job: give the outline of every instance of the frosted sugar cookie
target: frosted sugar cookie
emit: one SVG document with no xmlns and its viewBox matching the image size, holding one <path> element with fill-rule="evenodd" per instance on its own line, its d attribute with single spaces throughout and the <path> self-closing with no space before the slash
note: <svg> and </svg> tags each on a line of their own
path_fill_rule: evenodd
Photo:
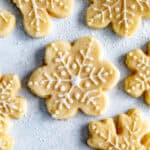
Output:
<svg viewBox="0 0 150 150">
<path fill-rule="evenodd" d="M 10 13 L 4 10 L 0 9 L 0 37 L 4 36 L 8 34 L 13 31 L 14 28 L 16 23 L 15 17 Z"/>
<path fill-rule="evenodd" d="M 125 89 L 127 93 L 134 97 L 140 97 L 144 93 L 145 101 L 149 106 L 150 104 L 150 42 L 148 45 L 148 52 L 146 55 L 141 49 L 137 49 L 132 51 L 127 54 L 126 59 L 126 64 L 129 69 L 133 72 L 133 74 L 128 76 L 125 81 Z"/>
<path fill-rule="evenodd" d="M 127 112 L 127 114 L 120 114 L 115 121 L 111 118 L 106 119 L 101 121 L 95 121 L 90 123 L 89 126 L 89 134 L 88 145 L 96 149 L 97 150 L 149 150 L 150 144 L 150 138 L 149 125 L 147 121 L 143 120 L 143 118 L 140 111 L 136 109 L 132 109 Z"/>
<path fill-rule="evenodd" d="M 12 150 L 14 144 L 14 140 L 6 134 L 10 123 L 9 119 L 11 118 L 15 118 L 17 119 L 23 116 L 26 112 L 27 106 L 26 101 L 24 98 L 17 96 L 16 95 L 19 90 L 20 90 L 21 86 L 20 80 L 19 79 L 17 75 L 9 74 L 10 75 L 6 75 L 0 76 L 0 150 Z"/>
<path fill-rule="evenodd" d="M 88 26 L 94 28 L 103 28 L 107 27 L 111 22 L 112 24 L 113 29 L 118 35 L 125 36 L 129 36 L 133 34 L 137 28 L 142 18 L 150 18 L 150 0 L 89 0 L 91 1 L 91 5 L 90 6 L 87 10 L 87 14 L 86 21 Z"/>
<path fill-rule="evenodd" d="M 59 119 L 65 119 L 73 116 L 77 113 L 78 109 L 82 110 L 85 114 L 90 115 L 97 116 L 101 114 L 106 108 L 106 104 L 105 91 L 107 91 L 115 86 L 119 78 L 119 73 L 117 69 L 110 63 L 101 59 L 101 51 L 99 43 L 97 40 L 91 37 L 84 37 L 79 39 L 73 44 L 64 41 L 60 41 L 54 42 L 48 45 L 46 49 L 45 60 L 45 65 L 36 70 L 31 76 L 28 85 L 32 92 L 37 95 L 41 97 L 46 99 L 47 108 L 50 113 L 54 118 Z"/>
<path fill-rule="evenodd" d="M 20 90 L 21 86 L 20 80 L 19 79 L 17 75 L 10 75 L 12 74 L 8 75 L 0 76 L 0 116 L 12 118 L 19 118 L 23 116 L 26 112 L 27 107 L 26 100 L 24 98 L 17 96 L 16 95 L 19 90 Z"/>
<path fill-rule="evenodd" d="M 68 16 L 71 12 L 73 7 L 73 0 L 12 0 L 17 6 L 20 10 L 23 16 L 24 20 L 24 26 L 27 33 L 33 37 L 42 37 L 48 35 L 50 31 L 51 25 L 50 16 L 54 16 L 55 17 L 60 18 Z"/>
</svg>

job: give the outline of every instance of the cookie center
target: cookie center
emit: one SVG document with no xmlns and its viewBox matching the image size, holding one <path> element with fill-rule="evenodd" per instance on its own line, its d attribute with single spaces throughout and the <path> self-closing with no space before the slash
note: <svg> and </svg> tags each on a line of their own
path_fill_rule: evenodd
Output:
<svg viewBox="0 0 150 150">
<path fill-rule="evenodd" d="M 76 76 L 72 77 L 71 81 L 72 85 L 76 86 L 80 86 L 79 85 L 81 81 L 81 78 L 79 76 Z"/>
</svg>

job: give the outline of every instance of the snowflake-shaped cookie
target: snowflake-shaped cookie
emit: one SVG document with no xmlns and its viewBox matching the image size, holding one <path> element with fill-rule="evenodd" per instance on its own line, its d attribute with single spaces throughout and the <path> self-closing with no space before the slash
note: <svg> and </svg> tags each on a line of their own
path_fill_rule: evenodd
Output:
<svg viewBox="0 0 150 150">
<path fill-rule="evenodd" d="M 4 10 L 0 9 L 0 36 L 4 36 L 8 34 L 13 30 L 15 26 L 15 21 L 16 23 L 15 18 L 11 13 L 10 13 Z"/>
<path fill-rule="evenodd" d="M 87 13 L 87 18 L 86 16 L 87 24 L 88 26 L 94 28 L 103 28 L 107 26 L 111 23 L 114 30 L 118 35 L 125 36 L 129 36 L 133 34 L 137 28 L 141 20 L 141 18 L 150 18 L 150 0 L 90 0 L 92 3 L 90 7 L 88 8 Z"/>
<path fill-rule="evenodd" d="M 133 71 L 133 74 L 126 79 L 125 82 L 125 89 L 127 93 L 134 97 L 140 97 L 144 92 L 145 97 L 145 101 L 149 106 L 150 104 L 150 44 L 149 42 L 148 51 L 148 55 L 147 55 L 141 50 L 140 49 L 132 51 L 128 53 L 126 59 L 126 63 L 128 68 Z"/>
<path fill-rule="evenodd" d="M 9 136 L 6 134 L 8 129 L 9 123 L 9 118 L 19 118 L 23 116 L 25 114 L 26 110 L 26 101 L 24 98 L 17 96 L 16 95 L 19 90 L 20 90 L 21 86 L 20 81 L 18 77 L 19 76 L 13 75 L 3 75 L 5 76 L 0 76 L 0 150 L 12 150 L 13 146 L 14 146 L 14 142 L 13 138 Z"/>
<path fill-rule="evenodd" d="M 89 134 L 88 145 L 98 150 L 145 150 L 149 150 L 150 142 L 150 138 L 149 127 L 148 122 L 142 119 L 141 113 L 139 110 L 135 109 L 130 109 L 127 114 L 123 114 L 119 115 L 116 121 L 116 122 L 111 118 L 106 119 L 102 121 L 98 121 L 92 122 L 89 124 Z"/>
<path fill-rule="evenodd" d="M 0 116 L 4 117 L 19 118 L 23 116 L 25 114 L 26 110 L 26 100 L 24 98 L 17 96 L 16 95 L 19 90 L 20 90 L 21 86 L 18 76 L 14 75 L 3 75 L 5 76 L 0 76 Z"/>
<path fill-rule="evenodd" d="M 11 137 L 7 135 L 8 128 L 9 122 L 8 118 L 1 116 L 0 117 L 0 150 L 12 150 L 12 149 L 14 145 L 14 139 Z"/>
<path fill-rule="evenodd" d="M 115 86 L 119 78 L 119 74 L 116 68 L 110 63 L 106 61 L 102 61 L 101 58 L 99 43 L 96 39 L 89 37 L 85 37 L 78 40 L 72 45 L 67 42 L 61 41 L 56 42 L 49 45 L 46 50 L 45 61 L 46 65 L 40 68 L 33 73 L 29 81 L 29 88 L 37 95 L 46 98 L 46 103 L 48 110 L 54 118 L 61 119 L 68 118 L 74 115 L 80 108 L 85 114 L 97 116 L 101 114 L 104 110 L 106 106 L 106 102 L 104 92 Z"/>
<path fill-rule="evenodd" d="M 20 10 L 23 15 L 24 19 L 24 24 L 26 32 L 33 37 L 42 37 L 48 35 L 51 27 L 51 23 L 49 15 L 50 16 L 54 16 L 60 18 L 68 16 L 71 12 L 73 7 L 73 0 L 12 0 L 17 6 Z"/>
</svg>

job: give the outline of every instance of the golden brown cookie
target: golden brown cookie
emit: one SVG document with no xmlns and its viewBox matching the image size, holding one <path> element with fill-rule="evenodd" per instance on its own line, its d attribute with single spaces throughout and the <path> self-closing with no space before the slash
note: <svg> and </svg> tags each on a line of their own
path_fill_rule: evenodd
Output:
<svg viewBox="0 0 150 150">
<path fill-rule="evenodd" d="M 140 111 L 136 109 L 132 109 L 127 112 L 127 114 L 122 114 L 118 116 L 116 120 L 114 120 L 111 118 L 106 119 L 101 121 L 95 121 L 90 123 L 89 126 L 89 134 L 88 145 L 98 150 L 149 150 L 150 148 L 150 138 L 149 125 L 147 121 L 143 120 L 143 118 Z"/>
<path fill-rule="evenodd" d="M 127 54 L 126 59 L 126 64 L 129 69 L 133 72 L 133 74 L 127 77 L 125 81 L 125 89 L 127 93 L 134 97 L 140 97 L 144 93 L 145 101 L 149 106 L 150 104 L 150 44 L 149 42 L 148 50 L 148 54 L 145 54 L 141 49 L 137 49 L 132 51 Z"/>
<path fill-rule="evenodd" d="M 110 63 L 101 59 L 101 51 L 99 43 L 97 40 L 91 37 L 84 37 L 79 39 L 73 44 L 64 41 L 60 41 L 54 42 L 48 45 L 46 49 L 45 60 L 45 65 L 36 70 L 31 76 L 28 85 L 32 92 L 37 95 L 41 97 L 46 99 L 47 108 L 50 113 L 54 118 L 59 119 L 66 119 L 73 116 L 77 113 L 78 109 L 82 110 L 85 114 L 90 115 L 97 116 L 101 114 L 105 110 L 106 106 L 106 102 L 105 93 L 107 91 L 115 86 L 119 78 L 119 73 L 117 69 Z"/>
<path fill-rule="evenodd" d="M 0 9 L 0 37 L 7 35 L 11 32 L 12 32 L 13 28 L 14 29 L 16 22 L 15 17 L 10 13 L 4 10 Z"/>
<path fill-rule="evenodd" d="M 23 16 L 24 20 L 24 26 L 26 31 L 30 36 L 35 37 L 42 37 L 48 35 L 50 31 L 51 25 L 50 17 L 48 16 L 53 16 L 59 18 L 65 17 L 69 15 L 71 12 L 73 8 L 73 0 L 12 0 L 17 6 L 20 10 Z"/>
<path fill-rule="evenodd" d="M 137 28 L 142 18 L 150 18 L 150 0 L 89 0 L 91 1 L 91 5 L 90 6 L 87 10 L 87 14 L 86 19 L 87 25 L 90 27 L 100 29 L 98 28 L 103 28 L 107 27 L 111 22 L 112 24 L 113 29 L 118 35 L 125 36 L 129 36 L 133 34 Z"/>
</svg>

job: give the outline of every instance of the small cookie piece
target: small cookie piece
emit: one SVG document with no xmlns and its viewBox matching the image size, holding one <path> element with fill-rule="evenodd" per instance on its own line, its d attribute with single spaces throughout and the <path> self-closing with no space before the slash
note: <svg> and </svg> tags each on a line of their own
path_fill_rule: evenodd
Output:
<svg viewBox="0 0 150 150">
<path fill-rule="evenodd" d="M 117 69 L 110 63 L 102 60 L 101 55 L 99 43 L 97 40 L 91 37 L 84 37 L 77 40 L 72 46 L 69 42 L 59 41 L 49 44 L 46 49 L 45 60 L 45 65 L 36 70 L 31 76 L 28 85 L 32 92 L 37 95 L 41 97 L 46 98 L 46 102 L 47 108 L 50 113 L 54 118 L 59 119 L 66 119 L 75 115 L 79 109 L 88 115 L 98 116 L 103 112 L 106 106 L 106 100 L 104 92 L 110 89 L 115 86 L 119 78 L 119 73 Z"/>
<path fill-rule="evenodd" d="M 23 16 L 24 20 L 24 26 L 26 31 L 30 36 L 38 38 L 38 37 L 42 37 L 48 35 L 50 31 L 51 25 L 50 17 L 48 16 L 53 16 L 58 18 L 62 18 L 67 16 L 71 13 L 73 6 L 73 0 L 12 0 L 17 6 L 20 10 Z"/>
<path fill-rule="evenodd" d="M 0 116 L 0 150 L 12 150 L 14 146 L 14 139 L 11 137 L 7 135 L 8 127 L 10 123 L 9 120 L 9 118 L 4 117 Z"/>
<path fill-rule="evenodd" d="M 24 98 L 17 96 L 16 95 L 19 90 L 20 90 L 21 86 L 21 84 L 18 76 L 17 75 L 9 74 L 10 75 L 6 75 L 0 76 L 0 150 L 12 150 L 13 146 L 14 146 L 14 142 L 13 138 L 7 135 L 6 134 L 9 124 L 9 119 L 12 118 L 21 118 L 26 112 L 27 106 L 26 101 Z"/>
<path fill-rule="evenodd" d="M 12 32 L 15 26 L 16 22 L 16 20 L 14 16 L 10 13 L 4 10 L 0 9 L 0 37 L 7 35 L 11 32 Z"/>
<path fill-rule="evenodd" d="M 6 133 L 10 124 L 9 118 L 7 117 L 0 116 L 0 134 L 2 134 Z"/>
<path fill-rule="evenodd" d="M 148 122 L 142 119 L 142 116 L 140 111 L 136 109 L 132 109 L 127 112 L 127 114 L 121 114 L 118 116 L 116 121 L 115 121 L 111 118 L 106 119 L 101 121 L 95 121 L 90 123 L 89 126 L 89 134 L 88 145 L 98 150 L 149 150 L 150 142 L 150 137 L 149 126 Z"/>
<path fill-rule="evenodd" d="M 114 30 L 118 35 L 123 36 L 129 36 L 133 34 L 137 28 L 140 22 L 141 22 L 141 18 L 150 18 L 150 0 L 90 0 L 92 4 L 90 6 L 87 10 L 87 12 L 86 21 L 88 26 L 94 28 L 104 28 L 110 24 L 111 23 Z"/>
<path fill-rule="evenodd" d="M 12 150 L 14 146 L 14 142 L 13 138 L 5 134 L 0 134 L 0 150 Z"/>
<path fill-rule="evenodd" d="M 19 118 L 23 116 L 26 112 L 27 107 L 26 100 L 24 98 L 17 96 L 16 95 L 19 90 L 20 90 L 21 86 L 20 80 L 19 79 L 17 75 L 10 75 L 12 74 L 8 75 L 0 76 L 0 116 L 5 117 L 15 118 Z"/>
<path fill-rule="evenodd" d="M 139 49 L 132 51 L 127 54 L 126 60 L 126 64 L 128 68 L 132 71 L 133 71 L 133 74 L 129 76 L 125 79 L 125 89 L 127 93 L 134 97 L 140 97 L 143 93 L 145 96 L 145 101 L 149 106 L 150 104 L 150 42 L 148 45 L 148 54 L 146 55 L 143 51 Z"/>
</svg>

